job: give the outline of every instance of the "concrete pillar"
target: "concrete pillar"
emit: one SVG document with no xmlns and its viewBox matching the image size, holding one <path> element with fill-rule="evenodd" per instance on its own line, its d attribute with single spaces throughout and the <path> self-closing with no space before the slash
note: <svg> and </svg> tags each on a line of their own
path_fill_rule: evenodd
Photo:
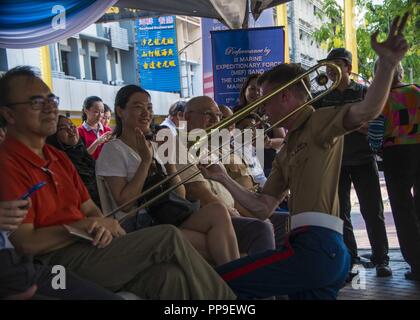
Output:
<svg viewBox="0 0 420 320">
<path fill-rule="evenodd" d="M 79 45 L 77 39 L 73 38 L 69 38 L 71 39 L 68 39 L 68 45 L 70 46 L 71 50 L 68 54 L 69 62 L 69 75 L 73 76 L 80 80 L 81 76 L 80 71 L 79 50 Z"/>
<path fill-rule="evenodd" d="M 106 62 L 107 58 L 108 50 L 107 46 L 104 44 L 96 43 L 96 49 L 99 55 L 97 59 L 96 60 L 96 74 L 97 80 L 101 80 L 103 83 L 108 84 L 108 79 L 109 81 L 107 74 Z"/>
<path fill-rule="evenodd" d="M 85 79 L 87 79 L 91 80 L 92 78 L 91 68 L 90 55 L 88 41 L 82 40 L 82 48 L 84 49 L 85 53 L 84 59 L 85 73 Z"/>
<path fill-rule="evenodd" d="M 134 56 L 134 49 L 130 47 L 130 51 L 120 50 L 121 63 L 122 73 L 122 77 L 125 83 L 130 84 L 136 84 L 137 79 L 136 72 L 136 60 Z"/>
</svg>

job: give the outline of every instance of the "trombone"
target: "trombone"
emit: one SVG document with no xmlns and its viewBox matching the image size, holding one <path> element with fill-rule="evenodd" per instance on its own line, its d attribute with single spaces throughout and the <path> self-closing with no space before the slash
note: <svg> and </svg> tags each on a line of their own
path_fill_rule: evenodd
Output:
<svg viewBox="0 0 420 320">
<path fill-rule="evenodd" d="M 196 152 L 205 143 L 212 134 L 213 130 L 218 130 L 226 128 L 235 123 L 243 119 L 248 115 L 253 112 L 262 104 L 280 92 L 300 82 L 308 94 L 309 98 L 306 102 L 264 130 L 265 134 L 299 112 L 304 108 L 333 91 L 339 85 L 341 78 L 341 68 L 332 62 L 324 61 L 312 67 L 302 74 L 294 79 L 280 86 L 270 93 L 257 99 L 234 114 L 206 130 L 206 135 L 194 142 L 191 148 L 195 148 Z M 149 194 L 178 175 L 184 172 L 199 163 L 199 158 L 198 162 L 189 164 L 173 174 L 168 176 L 158 183 L 146 190 L 141 192 L 138 196 L 132 198 L 105 215 L 105 217 L 113 216 L 123 208 L 137 200 L 142 198 Z M 171 186 L 163 192 L 159 194 L 137 207 L 124 214 L 124 216 L 118 219 L 121 223 L 128 218 L 136 215 L 138 211 L 147 207 L 151 204 L 160 199 L 172 191 L 201 173 L 202 171 L 198 170 L 178 183 Z M 327 66 L 333 69 L 337 75 L 335 81 L 330 82 L 325 72 L 321 72 L 319 69 Z M 319 88 L 323 88 L 324 91 L 314 96 L 310 89 L 312 86 L 313 81 Z M 224 144 L 217 149 L 209 152 L 212 153 L 219 150 L 227 144 Z M 304 81 L 309 78 L 309 87 Z M 231 153 L 237 151 L 232 149 Z M 212 161 L 208 166 L 213 165 Z"/>
</svg>

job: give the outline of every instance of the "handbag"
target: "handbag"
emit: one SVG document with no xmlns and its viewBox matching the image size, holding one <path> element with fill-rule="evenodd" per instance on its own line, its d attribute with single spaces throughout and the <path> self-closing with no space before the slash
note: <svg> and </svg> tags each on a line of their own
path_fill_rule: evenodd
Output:
<svg viewBox="0 0 420 320">
<path fill-rule="evenodd" d="M 154 224 L 171 224 L 177 226 L 181 225 L 186 220 L 195 212 L 200 208 L 200 202 L 196 201 L 192 202 L 179 196 L 178 193 L 173 190 L 164 196 L 147 206 L 146 210 L 152 219 Z M 162 168 L 159 162 L 154 158 L 149 173 L 142 190 L 146 190 L 159 183 L 167 177 Z M 149 194 L 146 199 L 142 199 L 139 205 L 144 203 L 158 195 L 161 194 L 171 186 L 167 181 L 166 183 L 163 183 Z"/>
</svg>

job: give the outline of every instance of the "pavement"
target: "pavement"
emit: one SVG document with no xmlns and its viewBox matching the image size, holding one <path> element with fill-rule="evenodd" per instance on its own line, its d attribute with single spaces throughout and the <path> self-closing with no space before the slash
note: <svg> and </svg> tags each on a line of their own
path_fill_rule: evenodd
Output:
<svg viewBox="0 0 420 320">
<path fill-rule="evenodd" d="M 338 300 L 420 300 L 420 282 L 406 280 L 404 277 L 404 273 L 409 270 L 409 266 L 404 260 L 399 249 L 391 249 L 389 254 L 390 256 L 390 266 L 393 272 L 392 277 L 382 278 L 376 277 L 376 272 L 375 268 L 371 269 L 364 269 L 360 267 L 358 276 L 353 279 L 352 283 L 348 283 L 339 293 Z M 360 255 L 370 253 L 370 250 L 363 249 L 358 251 Z"/>
<path fill-rule="evenodd" d="M 401 253 L 391 210 L 384 180 L 382 174 L 380 177 L 382 197 L 384 204 L 384 215 L 390 250 L 389 254 L 390 258 L 390 266 L 393 272 L 392 277 L 384 278 L 380 278 L 376 277 L 376 269 L 365 269 L 359 266 L 359 276 L 354 279 L 352 283 L 347 284 L 339 293 L 338 300 L 420 300 L 420 282 L 405 280 L 404 273 L 409 270 L 409 266 L 404 260 Z M 352 188 L 351 198 L 352 202 L 352 210 L 351 217 L 360 256 L 366 255 L 372 253 L 363 218 L 361 214 L 356 194 Z"/>
</svg>

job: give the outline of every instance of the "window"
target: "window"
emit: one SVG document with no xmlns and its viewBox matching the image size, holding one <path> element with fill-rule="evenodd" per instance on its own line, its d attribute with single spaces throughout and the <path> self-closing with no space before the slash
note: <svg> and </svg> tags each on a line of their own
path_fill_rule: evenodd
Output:
<svg viewBox="0 0 420 320">
<path fill-rule="evenodd" d="M 69 75 L 69 63 L 68 52 L 61 50 L 61 68 L 63 72 L 67 75 Z"/>
<path fill-rule="evenodd" d="M 91 63 L 91 68 L 92 80 L 97 80 L 96 65 L 96 58 L 94 57 L 90 57 Z"/>
<path fill-rule="evenodd" d="M 115 64 L 118 64 L 118 51 L 115 50 L 114 53 L 115 60 Z"/>
</svg>

